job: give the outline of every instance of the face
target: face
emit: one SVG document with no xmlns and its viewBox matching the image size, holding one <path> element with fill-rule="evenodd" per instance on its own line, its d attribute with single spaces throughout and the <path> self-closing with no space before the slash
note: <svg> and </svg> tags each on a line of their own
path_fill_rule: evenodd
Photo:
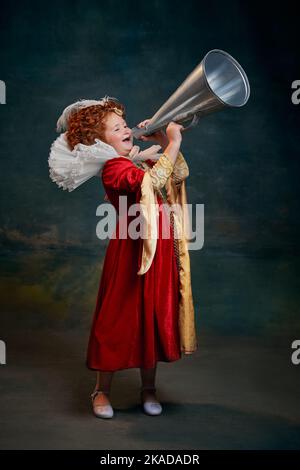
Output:
<svg viewBox="0 0 300 470">
<path fill-rule="evenodd" d="M 105 142 L 114 147 L 118 154 L 122 156 L 128 156 L 129 153 L 133 146 L 133 138 L 131 129 L 127 125 L 126 121 L 122 117 L 118 115 L 114 112 L 109 112 L 105 122 L 106 129 L 104 134 Z"/>
</svg>

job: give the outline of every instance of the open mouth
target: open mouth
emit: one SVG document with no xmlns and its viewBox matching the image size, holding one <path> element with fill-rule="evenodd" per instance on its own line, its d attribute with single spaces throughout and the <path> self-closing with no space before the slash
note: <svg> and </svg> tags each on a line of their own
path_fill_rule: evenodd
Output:
<svg viewBox="0 0 300 470">
<path fill-rule="evenodd" d="M 131 141 L 130 137 L 126 137 L 128 138 L 123 139 L 123 142 L 130 142 Z"/>
</svg>

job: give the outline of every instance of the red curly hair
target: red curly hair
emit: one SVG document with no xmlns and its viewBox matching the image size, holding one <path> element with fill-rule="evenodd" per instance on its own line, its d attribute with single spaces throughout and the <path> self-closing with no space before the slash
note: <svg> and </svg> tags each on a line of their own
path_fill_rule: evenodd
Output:
<svg viewBox="0 0 300 470">
<path fill-rule="evenodd" d="M 94 105 L 83 108 L 77 112 L 73 113 L 70 117 L 68 123 L 68 129 L 66 136 L 68 144 L 71 150 L 79 143 L 87 145 L 93 145 L 95 142 L 95 138 L 105 141 L 104 135 L 106 127 L 106 120 L 109 112 L 115 112 L 120 115 L 125 119 L 125 107 L 121 103 L 111 99 L 111 100 L 106 101 L 104 105 Z"/>
</svg>

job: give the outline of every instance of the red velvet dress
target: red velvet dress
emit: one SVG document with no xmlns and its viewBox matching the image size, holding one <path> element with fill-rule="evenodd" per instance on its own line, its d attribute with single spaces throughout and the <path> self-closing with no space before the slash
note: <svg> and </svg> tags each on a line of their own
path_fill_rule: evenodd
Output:
<svg viewBox="0 0 300 470">
<path fill-rule="evenodd" d="M 94 370 L 113 371 L 130 368 L 153 368 L 157 361 L 171 362 L 181 358 L 178 318 L 179 310 L 179 277 L 172 237 L 162 239 L 162 218 L 167 216 L 162 206 L 163 200 L 158 194 L 157 199 L 159 206 L 159 227 L 156 251 L 150 267 L 144 275 L 137 275 L 140 266 L 143 242 L 141 238 L 134 240 L 129 237 L 121 239 L 118 234 L 119 220 L 116 225 L 115 238 L 110 238 L 104 261 L 88 346 L 86 363 L 88 368 Z M 108 197 L 118 213 L 119 195 L 127 195 L 127 206 L 140 201 L 141 195 L 141 187 L 144 171 L 136 166 L 126 157 L 117 157 L 105 162 L 102 173 L 102 181 Z M 128 223 L 137 217 L 125 215 Z M 156 163 L 148 160 L 149 165 Z"/>
</svg>

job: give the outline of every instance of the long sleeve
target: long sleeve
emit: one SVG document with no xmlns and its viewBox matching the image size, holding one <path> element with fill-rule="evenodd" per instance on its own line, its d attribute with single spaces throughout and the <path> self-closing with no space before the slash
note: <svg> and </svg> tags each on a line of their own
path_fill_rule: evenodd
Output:
<svg viewBox="0 0 300 470">
<path fill-rule="evenodd" d="M 124 157 L 116 157 L 108 161 L 104 166 L 102 174 L 102 180 L 105 187 L 116 190 L 123 190 L 131 192 L 137 191 L 141 186 L 142 181 L 145 174 L 145 171 L 136 167 L 130 160 Z M 150 168 L 146 170 L 149 174 L 151 178 L 153 189 L 157 190 L 164 187 L 173 170 L 173 165 L 166 155 L 162 154 L 155 164 Z"/>
<path fill-rule="evenodd" d="M 154 189 L 158 190 L 165 186 L 166 183 L 173 171 L 173 165 L 166 155 L 162 154 L 162 155 L 159 159 L 153 166 L 151 169 L 147 170 L 151 177 L 153 186 Z"/>
<path fill-rule="evenodd" d="M 185 180 L 189 175 L 189 168 L 186 161 L 183 156 L 181 152 L 179 152 L 176 160 L 174 166 L 173 171 L 171 176 L 177 186 L 179 186 L 183 180 Z"/>
<path fill-rule="evenodd" d="M 175 162 L 171 175 L 172 180 L 174 181 L 177 187 L 180 186 L 181 182 L 186 179 L 189 175 L 189 168 L 187 163 L 182 153 L 178 151 L 178 155 Z M 151 167 L 155 166 L 154 161 L 152 160 L 147 160 L 147 164 Z M 153 175 L 153 179 L 155 180 L 156 172 L 154 169 Z M 164 186 L 164 181 L 161 180 L 160 187 Z M 168 161 L 167 164 L 168 166 Z"/>
<path fill-rule="evenodd" d="M 141 186 L 142 181 L 145 173 L 142 169 L 138 168 L 128 159 L 124 157 L 118 157 L 110 159 L 106 162 L 103 168 L 102 175 L 102 180 L 105 187 L 110 189 L 117 190 L 124 190 L 130 192 L 136 192 Z"/>
</svg>

